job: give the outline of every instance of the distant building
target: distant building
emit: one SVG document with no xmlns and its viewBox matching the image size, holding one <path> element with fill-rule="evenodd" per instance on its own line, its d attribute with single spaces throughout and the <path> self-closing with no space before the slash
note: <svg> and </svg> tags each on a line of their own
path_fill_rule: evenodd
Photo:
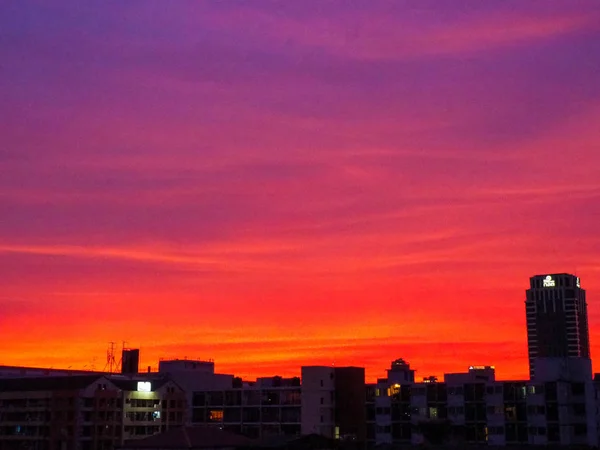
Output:
<svg viewBox="0 0 600 450">
<path fill-rule="evenodd" d="M 139 370 L 140 353 L 139 349 L 125 349 L 125 347 L 122 351 L 121 368 L 121 373 L 126 374 L 133 375 L 138 374 Z"/>
<path fill-rule="evenodd" d="M 575 357 L 590 358 L 590 351 L 586 291 L 582 289 L 580 279 L 574 275 L 563 273 L 558 274 L 537 275 L 530 278 L 530 287 L 526 292 L 526 301 L 527 333 L 530 376 L 532 380 L 535 376 L 534 359 L 538 357 Z"/>
<path fill-rule="evenodd" d="M 83 370 L 44 368 L 21 366 L 4 366 L 0 365 L 0 379 L 11 378 L 37 377 L 52 376 L 63 376 L 86 375 L 103 375 L 106 373 L 89 370 Z"/>
<path fill-rule="evenodd" d="M 161 359 L 159 362 L 159 373 L 172 373 L 183 372 L 206 373 L 215 374 L 215 366 L 213 361 L 179 359 L 167 360 Z"/>
</svg>

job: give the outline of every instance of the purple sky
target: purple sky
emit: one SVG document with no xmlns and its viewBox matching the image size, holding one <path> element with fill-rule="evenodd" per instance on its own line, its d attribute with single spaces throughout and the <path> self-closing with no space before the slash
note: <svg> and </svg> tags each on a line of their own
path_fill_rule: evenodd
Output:
<svg viewBox="0 0 600 450">
<path fill-rule="evenodd" d="M 101 354 L 106 341 L 123 339 L 148 347 L 149 359 L 193 345 L 206 352 L 198 326 L 211 328 L 213 341 L 253 343 L 263 349 L 252 363 L 287 370 L 268 349 L 292 327 L 315 341 L 290 364 L 314 360 L 335 334 L 358 338 L 355 346 L 338 359 L 358 362 L 369 353 L 359 340 L 375 338 L 404 343 L 381 355 L 369 370 L 382 370 L 387 361 L 406 354 L 427 371 L 445 370 L 450 362 L 436 366 L 430 347 L 419 351 L 419 343 L 455 340 L 456 346 L 477 345 L 464 327 L 465 319 L 500 310 L 489 322 L 500 330 L 495 336 L 482 324 L 480 342 L 509 342 L 524 352 L 522 300 L 528 276 L 545 271 L 578 271 L 590 291 L 600 290 L 600 3 L 594 1 L 253 1 L 13 1 L 0 4 L 0 338 L 12 341 L 21 325 L 28 323 L 64 352 L 48 362 L 65 365 L 74 349 Z M 47 350 L 32 351 L 37 334 L 0 354 L 7 362 L 46 361 Z M 169 304 L 181 326 L 165 338 L 162 307 Z M 510 361 L 504 352 L 493 357 L 506 362 L 508 375 L 524 373 L 524 354 Z M 145 319 L 102 312 L 107 305 L 110 311 L 149 310 Z M 233 356 L 215 350 L 212 355 L 235 368 Z M 389 317 L 406 317 L 406 328 Z M 590 305 L 590 315 L 600 318 L 600 311 Z"/>
</svg>

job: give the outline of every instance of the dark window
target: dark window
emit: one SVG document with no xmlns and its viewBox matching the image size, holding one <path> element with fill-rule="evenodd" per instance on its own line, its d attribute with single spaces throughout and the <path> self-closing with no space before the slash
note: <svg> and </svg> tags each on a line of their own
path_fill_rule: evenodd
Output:
<svg viewBox="0 0 600 450">
<path fill-rule="evenodd" d="M 210 392 L 208 396 L 208 405 L 213 406 L 222 406 L 224 403 L 224 397 L 223 392 Z M 175 407 L 175 404 L 173 400 L 170 403 L 170 407 Z"/>
<path fill-rule="evenodd" d="M 558 421 L 558 408 L 556 403 L 547 403 L 546 406 L 546 419 L 549 421 Z"/>
<path fill-rule="evenodd" d="M 585 404 L 586 403 L 576 403 L 578 404 L 573 404 L 573 411 L 574 415 L 579 416 L 585 416 L 586 411 Z"/>
<path fill-rule="evenodd" d="M 260 409 L 255 407 L 244 407 L 242 413 L 242 421 L 245 422 L 259 422 L 260 420 Z"/>
<path fill-rule="evenodd" d="M 370 406 L 367 406 L 367 412 L 366 414 L 368 423 L 370 421 L 375 421 L 376 410 L 375 409 L 372 405 L 368 405 Z"/>
<path fill-rule="evenodd" d="M 520 442 L 526 442 L 528 441 L 528 437 L 527 426 L 524 424 L 518 424 L 517 427 L 517 440 Z"/>
<path fill-rule="evenodd" d="M 202 408 L 194 408 L 192 411 L 192 422 L 197 423 L 202 423 L 206 422 L 206 411 Z"/>
<path fill-rule="evenodd" d="M 585 387 L 584 383 L 574 383 L 571 385 L 572 389 L 572 394 L 575 395 L 584 395 L 585 393 Z"/>
<path fill-rule="evenodd" d="M 517 436 L 516 425 L 512 423 L 510 423 L 505 425 L 505 438 L 507 442 L 515 441 L 517 440 Z"/>
<path fill-rule="evenodd" d="M 475 405 L 471 404 L 467 404 L 466 406 L 465 404 L 465 420 L 468 421 L 475 421 L 476 419 L 476 410 Z"/>
<path fill-rule="evenodd" d="M 545 383 L 544 388 L 546 395 L 546 399 L 548 402 L 548 400 L 552 401 L 557 399 L 557 386 L 555 382 L 549 382 Z"/>
<path fill-rule="evenodd" d="M 206 402 L 206 397 L 204 392 L 197 392 L 193 394 L 192 403 L 193 406 L 205 406 Z"/>
</svg>

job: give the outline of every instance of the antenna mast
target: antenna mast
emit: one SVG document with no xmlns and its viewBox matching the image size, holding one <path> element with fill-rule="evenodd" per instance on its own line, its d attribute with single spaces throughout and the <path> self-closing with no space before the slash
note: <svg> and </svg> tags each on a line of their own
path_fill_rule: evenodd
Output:
<svg viewBox="0 0 600 450">
<path fill-rule="evenodd" d="M 116 367 L 115 354 L 115 343 L 110 341 L 109 346 L 109 347 L 107 351 L 107 361 L 106 365 L 108 366 L 108 371 L 109 373 L 113 373 L 113 371 Z"/>
</svg>

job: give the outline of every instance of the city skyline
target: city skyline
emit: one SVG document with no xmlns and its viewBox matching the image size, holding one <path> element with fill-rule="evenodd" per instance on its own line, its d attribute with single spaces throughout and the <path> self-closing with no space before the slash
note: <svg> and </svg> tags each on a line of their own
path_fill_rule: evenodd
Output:
<svg viewBox="0 0 600 450">
<path fill-rule="evenodd" d="M 291 2 L 281 5 L 258 1 L 234 7 L 224 2 L 145 2 L 118 4 L 28 1 L 0 5 L 0 119 L 0 338 L 7 343 L 0 351 L 0 364 L 102 369 L 108 341 L 142 348 L 142 366 L 157 364 L 159 358 L 214 358 L 219 372 L 233 372 L 249 378 L 268 374 L 293 375 L 302 364 L 364 365 L 371 381 L 395 358 L 406 358 L 420 377 L 458 371 L 470 365 L 495 365 L 499 379 L 524 379 L 528 372 L 524 301 L 530 275 L 568 272 L 580 277 L 588 295 L 591 358 L 600 353 L 600 266 L 597 227 L 600 214 L 600 82 L 600 14 L 596 2 L 462 2 L 424 1 L 419 6 L 378 2 L 334 3 Z"/>
<path fill-rule="evenodd" d="M 590 349 L 587 306 L 584 286 L 580 277 L 566 273 L 555 273 L 530 276 L 530 288 L 526 290 L 526 320 L 529 374 L 530 380 L 534 377 L 533 362 L 536 357 L 562 357 L 591 358 Z M 104 365 L 95 366 L 99 359 L 93 358 L 91 364 L 86 364 L 80 367 L 74 366 L 71 361 L 69 366 L 57 367 L 44 367 L 25 364 L 22 368 L 76 371 L 102 373 L 117 373 L 121 372 L 131 374 L 139 372 L 156 373 L 163 361 L 175 361 L 205 364 L 215 366 L 216 362 L 212 358 L 174 357 L 160 357 L 152 365 L 140 359 L 140 349 L 128 346 L 123 340 L 120 347 L 114 342 L 109 342 Z M 282 373 L 268 374 L 247 371 L 235 365 L 229 365 L 227 373 L 249 381 L 266 376 L 299 376 L 298 367 L 292 372 L 287 366 Z M 443 373 L 418 373 L 421 380 L 444 379 L 446 374 L 454 372 L 445 369 Z M 485 364 L 469 363 L 469 369 L 490 368 L 495 372 L 497 367 L 488 360 Z M 392 361 L 392 368 L 395 363 L 410 364 L 402 355 Z M 372 383 L 380 379 L 380 374 L 373 373 L 365 379 Z M 577 324 L 576 331 L 570 330 L 568 322 L 574 320 Z M 553 308 L 555 314 L 548 318 L 545 313 Z M 322 363 L 301 363 L 301 366 L 322 365 Z M 539 302 L 534 319 L 531 315 L 535 310 L 535 301 Z M 361 366 L 361 361 L 354 361 L 351 366 Z M 573 342 L 577 342 L 577 349 L 570 349 Z M 456 361 L 463 361 L 462 355 L 457 355 Z M 572 288 L 576 288 L 577 295 L 568 291 Z M 577 304 L 574 310 L 570 309 L 574 300 Z M 418 368 L 413 366 L 413 380 Z M 504 377 L 505 380 L 516 380 L 516 377 Z M 561 331 L 555 337 L 552 329 Z M 331 362 L 330 367 L 341 366 Z M 131 354 L 137 355 L 131 360 Z M 4 365 L 10 369 L 10 364 Z M 557 306 L 560 302 L 563 306 Z"/>
</svg>

